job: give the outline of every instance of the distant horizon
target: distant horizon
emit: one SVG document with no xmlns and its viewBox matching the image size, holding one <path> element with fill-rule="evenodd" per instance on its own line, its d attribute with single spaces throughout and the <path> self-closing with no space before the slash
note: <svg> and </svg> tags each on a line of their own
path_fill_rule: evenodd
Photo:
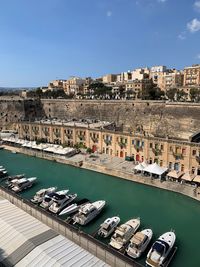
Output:
<svg viewBox="0 0 200 267">
<path fill-rule="evenodd" d="M 75 0 L 42 0 L 29 0 L 10 0 L 1 2 L 0 17 L 0 57 L 1 61 L 0 70 L 0 87 L 33 87 L 46 86 L 50 80 L 65 79 L 73 75 L 84 77 L 97 77 L 112 73 L 119 73 L 141 67 L 160 65 L 165 65 L 169 68 L 182 69 L 195 63 L 200 63 L 200 49 L 199 45 L 200 35 L 200 0 L 133 0 Z"/>
</svg>

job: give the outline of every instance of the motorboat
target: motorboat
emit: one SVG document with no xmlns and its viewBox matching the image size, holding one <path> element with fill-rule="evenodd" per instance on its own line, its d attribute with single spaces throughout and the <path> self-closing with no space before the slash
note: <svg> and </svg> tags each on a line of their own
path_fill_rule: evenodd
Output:
<svg viewBox="0 0 200 267">
<path fill-rule="evenodd" d="M 163 265 L 166 260 L 166 259 L 173 247 L 176 239 L 175 233 L 172 231 L 168 232 L 167 232 L 160 236 L 152 246 L 147 255 L 146 263 L 148 266 L 155 267 L 159 267 L 163 266 Z"/>
<path fill-rule="evenodd" d="M 98 231 L 98 235 L 105 238 L 109 236 L 116 228 L 117 226 L 120 222 L 120 218 L 116 216 L 116 217 L 107 218 L 100 226 L 100 229 Z"/>
<path fill-rule="evenodd" d="M 77 194 L 71 194 L 67 195 L 63 194 L 64 195 L 59 195 L 53 196 L 53 202 L 49 208 L 49 212 L 50 211 L 57 214 L 58 213 L 69 204 L 77 197 Z"/>
<path fill-rule="evenodd" d="M 30 178 L 23 178 L 16 181 L 18 182 L 15 182 L 11 188 L 14 192 L 19 192 L 31 187 L 32 187 L 32 186 L 36 180 L 37 178 L 38 177 L 34 177 Z"/>
<path fill-rule="evenodd" d="M 144 252 L 151 240 L 153 235 L 153 233 L 151 229 L 145 229 L 139 232 L 136 232 L 132 238 L 131 237 L 130 243 L 126 251 L 129 256 L 133 258 L 139 258 L 143 252 Z"/>
<path fill-rule="evenodd" d="M 81 225 L 85 225 L 91 221 L 93 219 L 101 212 L 104 207 L 106 203 L 106 201 L 102 200 L 91 203 L 88 203 L 84 205 L 81 207 L 80 208 L 77 214 L 74 215 L 72 219 L 73 219 L 75 225 L 76 222 L 77 223 Z"/>
<path fill-rule="evenodd" d="M 130 220 L 116 228 L 115 232 L 111 238 L 111 240 L 109 244 L 110 245 L 114 248 L 118 250 L 120 249 L 127 244 L 135 232 L 136 232 L 140 225 L 140 218 L 136 218 Z"/>
<path fill-rule="evenodd" d="M 53 202 L 53 197 L 59 195 L 65 195 L 70 191 L 67 189 L 65 190 L 63 190 L 55 192 L 50 193 L 45 195 L 45 196 L 41 204 L 39 205 L 43 208 L 48 209 L 51 205 Z"/>
<path fill-rule="evenodd" d="M 7 176 L 8 172 L 6 170 L 2 170 L 1 172 L 0 170 L 0 178 L 3 178 Z"/>
<path fill-rule="evenodd" d="M 25 174 L 21 174 L 17 175 L 9 176 L 7 178 L 6 184 L 9 184 L 12 180 L 16 179 L 20 179 L 25 177 Z"/>
<path fill-rule="evenodd" d="M 52 187 L 45 189 L 41 189 L 38 191 L 36 193 L 32 199 L 31 198 L 31 202 L 35 203 L 36 204 L 40 204 L 43 200 L 46 194 L 51 193 L 56 191 L 57 187 Z"/>
<path fill-rule="evenodd" d="M 80 207 L 89 202 L 89 200 L 85 198 L 81 200 L 76 202 L 77 203 L 74 203 L 62 210 L 59 214 L 60 215 L 68 215 L 74 213 L 80 209 Z"/>
</svg>

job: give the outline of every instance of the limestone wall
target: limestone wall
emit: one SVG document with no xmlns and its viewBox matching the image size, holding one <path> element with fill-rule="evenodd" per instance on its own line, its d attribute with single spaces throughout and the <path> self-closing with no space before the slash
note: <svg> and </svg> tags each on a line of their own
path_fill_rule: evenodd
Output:
<svg viewBox="0 0 200 267">
<path fill-rule="evenodd" d="M 184 139 L 188 139 L 193 134 L 200 130 L 200 104 L 180 103 L 169 103 L 154 101 L 149 102 L 145 101 L 139 101 L 135 102 L 131 101 L 88 101 L 66 100 L 42 100 L 43 110 L 47 117 L 56 117 L 65 119 L 70 118 L 96 118 L 102 120 L 113 121 L 119 124 L 124 124 L 126 129 L 134 131 L 145 131 L 157 136 L 164 137 L 166 136 Z"/>
<path fill-rule="evenodd" d="M 8 128 L 19 120 L 26 118 L 27 119 L 32 119 L 46 116 L 46 117 L 67 119 L 71 118 L 92 118 L 114 122 L 117 124 L 124 124 L 124 129 L 129 131 L 150 133 L 156 136 L 164 137 L 168 136 L 170 137 L 184 139 L 188 140 L 189 137 L 200 130 L 200 104 L 184 103 L 167 103 L 159 101 L 105 101 L 83 100 L 41 100 L 41 103 L 37 100 L 7 99 L 0 99 L 0 129 L 5 126 Z"/>
</svg>

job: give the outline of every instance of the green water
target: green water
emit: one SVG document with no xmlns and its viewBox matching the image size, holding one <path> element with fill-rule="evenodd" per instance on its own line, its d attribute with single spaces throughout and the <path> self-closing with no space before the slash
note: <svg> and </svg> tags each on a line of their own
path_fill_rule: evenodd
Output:
<svg viewBox="0 0 200 267">
<path fill-rule="evenodd" d="M 69 166 L 20 154 L 15 154 L 2 150 L 0 152 L 0 165 L 3 165 L 8 170 L 10 175 L 14 174 L 25 173 L 28 177 L 37 176 L 38 180 L 36 185 L 27 191 L 20 194 L 24 197 L 29 198 L 35 194 L 40 188 L 44 188 L 50 186 L 56 186 L 60 189 L 70 188 L 70 192 L 76 192 L 79 198 L 87 198 L 93 201 L 102 199 L 107 201 L 107 205 L 104 211 L 96 220 L 91 222 L 88 226 L 82 228 L 85 232 L 92 233 L 97 229 L 100 223 L 110 216 L 119 215 L 122 223 L 131 218 L 137 217 L 141 217 L 141 228 L 152 228 L 154 233 L 153 241 L 161 234 L 172 229 L 176 231 L 178 250 L 170 266 L 175 267 L 200 267 L 200 261 L 199 249 L 200 239 L 200 203 L 187 197 L 178 194 L 131 182 L 106 175 Z M 139 262 L 144 264 L 145 256 Z"/>
</svg>

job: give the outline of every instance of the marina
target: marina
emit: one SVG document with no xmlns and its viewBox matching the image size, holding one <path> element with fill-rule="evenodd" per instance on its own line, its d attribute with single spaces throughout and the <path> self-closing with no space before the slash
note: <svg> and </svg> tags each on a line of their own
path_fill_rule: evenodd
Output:
<svg viewBox="0 0 200 267">
<path fill-rule="evenodd" d="M 152 241 L 153 242 L 163 233 L 168 231 L 172 228 L 174 229 L 177 237 L 176 243 L 179 248 L 177 253 L 169 266 L 189 266 L 192 259 L 192 266 L 198 266 L 197 250 L 197 246 L 200 236 L 198 236 L 198 219 L 200 216 L 200 208 L 197 202 L 181 195 L 153 188 L 127 181 L 125 181 L 109 176 L 61 164 L 19 154 L 13 154 L 3 149 L 0 153 L 0 163 L 9 171 L 9 175 L 13 175 L 17 173 L 26 173 L 26 177 L 37 177 L 37 183 L 31 188 L 19 194 L 26 199 L 31 199 L 39 189 L 55 186 L 60 190 L 67 187 L 71 192 L 76 192 L 79 198 L 88 198 L 93 202 L 101 199 L 106 201 L 106 205 L 99 216 L 86 226 L 78 226 L 84 231 L 91 234 L 98 229 L 99 225 L 104 222 L 106 218 L 119 214 L 121 221 L 120 223 L 124 223 L 132 218 L 141 217 L 141 225 L 139 229 L 149 228 L 153 229 L 154 235 Z M 146 253 L 137 261 L 145 265 Z M 185 232 L 185 227 L 190 228 L 192 224 L 192 231 Z M 106 244 L 110 239 L 105 240 Z"/>
</svg>

